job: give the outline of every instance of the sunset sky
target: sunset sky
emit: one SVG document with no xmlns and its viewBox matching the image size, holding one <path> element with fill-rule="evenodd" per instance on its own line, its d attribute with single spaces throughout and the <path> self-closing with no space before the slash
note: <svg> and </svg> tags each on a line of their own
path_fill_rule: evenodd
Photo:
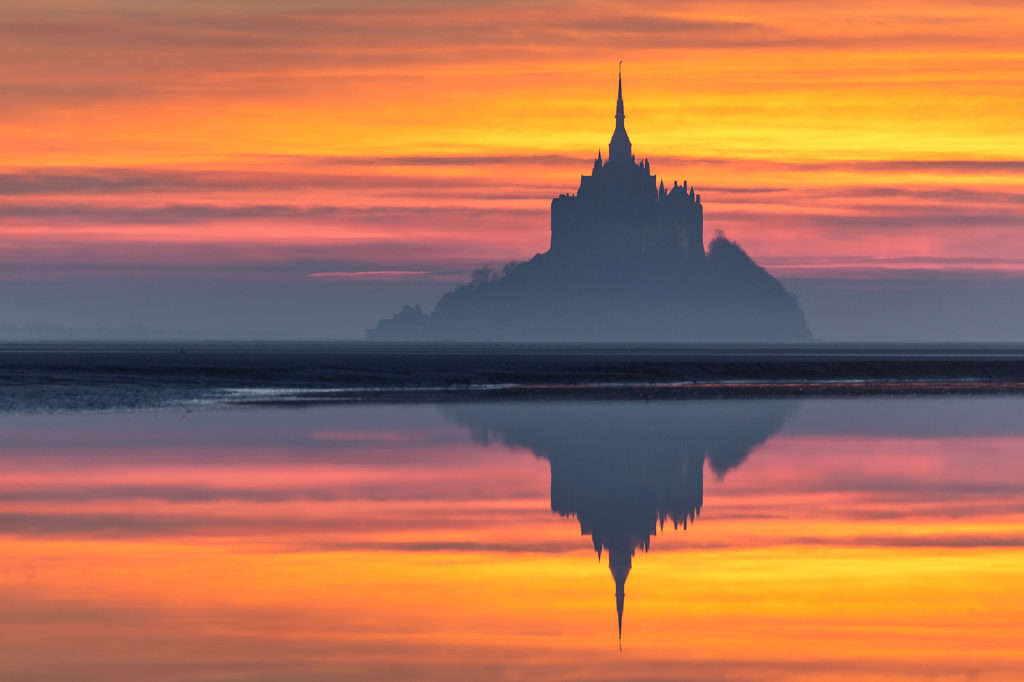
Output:
<svg viewBox="0 0 1024 682">
<path fill-rule="evenodd" d="M 0 336 L 30 329 L 144 326 L 172 335 L 353 337 L 406 302 L 428 305 L 479 265 L 527 258 L 548 248 L 550 198 L 574 189 L 612 133 L 617 62 L 622 59 L 627 125 L 635 150 L 667 184 L 686 179 L 703 195 L 706 237 L 721 229 L 805 299 L 812 332 L 842 337 L 842 325 L 826 313 L 853 291 L 913 305 L 908 286 L 937 307 L 954 289 L 965 312 L 996 291 L 1015 301 L 1024 273 L 1024 9 L 1019 2 L 733 2 L 418 2 L 271 0 L 184 0 L 168 3 L 115 0 L 4 0 L 0 16 Z M 1010 340 L 1014 329 L 991 326 L 976 336 Z"/>
</svg>

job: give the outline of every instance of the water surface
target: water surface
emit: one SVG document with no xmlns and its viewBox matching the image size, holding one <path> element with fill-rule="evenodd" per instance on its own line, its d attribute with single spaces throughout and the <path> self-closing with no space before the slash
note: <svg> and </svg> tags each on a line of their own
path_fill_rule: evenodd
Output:
<svg viewBox="0 0 1024 682">
<path fill-rule="evenodd" d="M 441 404 L 359 404 L 293 407 L 0 415 L 0 530 L 6 543 L 0 566 L 0 670 L 4 679 L 190 680 L 511 679 L 962 680 L 1024 679 L 1024 549 L 1024 397 L 969 397 L 739 400 L 445 402 Z"/>
</svg>

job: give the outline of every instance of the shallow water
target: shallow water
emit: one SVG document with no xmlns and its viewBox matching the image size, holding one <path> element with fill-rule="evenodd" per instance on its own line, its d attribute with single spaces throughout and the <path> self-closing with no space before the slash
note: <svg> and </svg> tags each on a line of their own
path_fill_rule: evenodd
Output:
<svg viewBox="0 0 1024 682">
<path fill-rule="evenodd" d="M 0 678 L 19 680 L 653 679 L 764 680 L 886 679 L 1013 680 L 1024 679 L 1024 533 L 1024 397 L 964 396 L 735 400 L 454 402 L 407 405 L 363 405 L 0 415 L 0 605 Z M 619 650 L 617 591 L 622 594 L 622 636 Z"/>
<path fill-rule="evenodd" d="M 448 402 L 472 400 L 542 399 L 642 399 L 832 395 L 934 394 L 1024 394 L 1024 345 L 848 345 L 826 344 L 739 346 L 557 344 L 273 343 L 241 342 L 205 343 L 80 343 L 0 344 L 0 413 L 16 413 L 176 408 L 190 410 L 222 405 L 369 402 Z"/>
</svg>

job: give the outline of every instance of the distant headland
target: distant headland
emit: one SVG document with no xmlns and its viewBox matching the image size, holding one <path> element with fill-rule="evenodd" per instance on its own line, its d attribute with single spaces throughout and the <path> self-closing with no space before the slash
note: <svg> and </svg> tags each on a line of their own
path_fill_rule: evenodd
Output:
<svg viewBox="0 0 1024 682">
<path fill-rule="evenodd" d="M 720 234 L 714 237 L 705 253 L 702 197 L 687 182 L 667 188 L 651 174 L 649 160 L 636 160 L 626 128 L 620 72 L 614 129 L 605 161 L 599 152 L 590 175 L 582 175 L 577 193 L 560 195 L 551 201 L 551 248 L 527 261 L 510 263 L 497 272 L 484 267 L 474 272 L 471 281 L 444 295 L 429 314 L 417 306 L 409 306 L 365 333 L 370 340 L 505 341 L 589 341 L 764 342 L 803 341 L 812 338 L 804 314 L 795 297 L 736 244 Z"/>
</svg>

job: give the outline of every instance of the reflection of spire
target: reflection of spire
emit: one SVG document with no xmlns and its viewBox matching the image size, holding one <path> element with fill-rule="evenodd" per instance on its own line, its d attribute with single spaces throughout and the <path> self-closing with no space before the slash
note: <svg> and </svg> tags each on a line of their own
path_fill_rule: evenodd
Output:
<svg viewBox="0 0 1024 682">
<path fill-rule="evenodd" d="M 631 553 L 615 549 L 609 549 L 609 565 L 615 584 L 615 589 L 616 605 L 618 620 L 618 633 L 620 650 L 621 650 L 622 634 L 622 621 L 624 606 L 624 588 L 625 582 L 631 569 Z"/>
<path fill-rule="evenodd" d="M 651 540 L 668 519 L 675 527 L 691 525 L 702 509 L 705 464 L 719 477 L 742 463 L 753 449 L 778 430 L 795 406 L 787 401 L 670 401 L 647 403 L 638 402 L 588 404 L 546 403 L 459 405 L 444 408 L 455 420 L 473 429 L 474 438 L 488 443 L 497 438 L 509 445 L 528 447 L 550 463 L 552 512 L 577 519 L 582 534 L 589 537 L 599 558 L 605 551 L 614 582 L 620 646 L 626 582 L 635 552 L 650 550 Z"/>
</svg>

